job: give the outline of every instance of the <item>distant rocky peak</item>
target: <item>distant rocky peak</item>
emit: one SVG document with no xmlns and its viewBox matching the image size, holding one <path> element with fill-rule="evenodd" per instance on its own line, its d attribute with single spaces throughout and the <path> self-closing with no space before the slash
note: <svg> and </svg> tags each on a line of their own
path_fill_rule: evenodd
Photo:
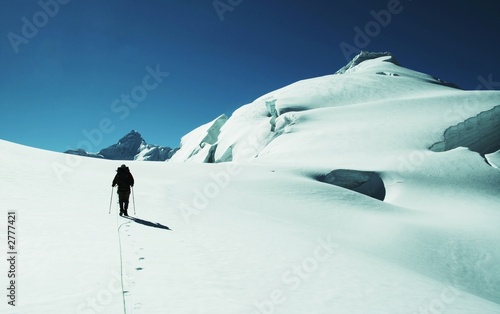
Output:
<svg viewBox="0 0 500 314">
<path fill-rule="evenodd" d="M 140 133 L 134 130 L 132 130 L 118 141 L 118 143 L 110 146 L 101 150 L 99 154 L 103 156 L 107 159 L 120 160 L 133 160 L 135 156 L 139 153 L 139 149 L 144 142 L 145 142 Z"/>
<path fill-rule="evenodd" d="M 176 150 L 169 147 L 159 146 L 146 143 L 141 134 L 134 129 L 124 136 L 115 144 L 101 150 L 96 154 L 86 152 L 82 149 L 76 150 L 69 150 L 65 152 L 71 154 L 89 157 L 101 158 L 113 160 L 133 160 L 156 161 L 164 161 L 170 158 Z"/>
<path fill-rule="evenodd" d="M 134 130 L 133 130 L 127 134 L 118 141 L 117 145 L 120 146 L 120 145 L 129 146 L 138 149 L 141 145 L 145 145 L 147 144 L 140 133 Z"/>
</svg>

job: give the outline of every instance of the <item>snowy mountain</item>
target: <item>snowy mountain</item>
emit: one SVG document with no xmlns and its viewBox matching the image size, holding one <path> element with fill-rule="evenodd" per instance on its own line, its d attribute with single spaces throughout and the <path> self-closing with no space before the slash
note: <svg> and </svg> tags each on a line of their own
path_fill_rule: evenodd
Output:
<svg viewBox="0 0 500 314">
<path fill-rule="evenodd" d="M 254 158 L 278 160 L 314 160 L 315 165 L 321 159 L 325 159 L 328 166 L 332 166 L 334 156 L 340 156 L 339 165 L 364 168 L 355 159 L 347 158 L 357 162 L 347 165 L 344 158 L 347 151 L 356 158 L 363 154 L 369 156 L 380 151 L 381 144 L 378 136 L 382 137 L 383 142 L 390 142 L 389 149 L 397 149 L 401 151 L 392 153 L 397 156 L 408 154 L 416 147 L 403 136 L 395 136 L 394 131 L 409 133 L 413 141 L 420 139 L 419 148 L 438 150 L 441 144 L 454 148 L 461 146 L 468 147 L 481 139 L 481 146 L 491 146 L 485 152 L 490 153 L 500 149 L 500 135 L 498 117 L 499 104 L 496 93 L 482 91 L 465 91 L 455 88 L 450 84 L 431 76 L 401 67 L 390 53 L 373 53 L 363 52 L 335 74 L 298 82 L 260 97 L 252 103 L 240 108 L 228 119 L 217 119 L 195 130 L 183 138 L 180 150 L 173 156 L 172 161 L 243 161 Z M 369 168 L 379 169 L 385 165 L 376 166 L 371 158 Z M 353 132 L 364 135 L 352 138 Z M 488 120 L 491 125 L 484 126 L 484 120 Z M 210 138 L 210 144 L 205 142 L 204 137 Z"/>
<path fill-rule="evenodd" d="M 88 157 L 100 158 L 114 160 L 128 160 L 151 161 L 164 161 L 170 158 L 174 154 L 176 150 L 169 147 L 157 146 L 158 145 L 147 144 L 139 132 L 132 130 L 132 131 L 120 139 L 118 143 L 103 149 L 96 154 L 87 152 L 82 149 L 65 151 L 65 153 Z"/>
<path fill-rule="evenodd" d="M 463 91 L 433 77 L 398 65 L 390 54 L 365 54 L 336 74 L 300 81 L 262 96 L 235 111 L 229 118 L 223 115 L 183 136 L 180 150 L 166 163 L 127 162 L 135 179 L 129 212 L 135 217 L 125 218 L 117 216 L 116 191 L 110 187 L 115 171 L 123 162 L 48 152 L 0 140 L 0 197 L 5 213 L 5 222 L 0 224 L 0 239 L 7 241 L 10 234 L 20 244 L 8 249 L 5 270 L 16 276 L 3 279 L 9 296 L 0 305 L 0 312 L 17 314 L 46 313 L 235 313 L 256 314 L 287 313 L 394 314 L 407 313 L 487 314 L 500 313 L 500 150 L 500 91 Z M 8 231 L 7 212 L 15 219 L 16 233 Z"/>
</svg>

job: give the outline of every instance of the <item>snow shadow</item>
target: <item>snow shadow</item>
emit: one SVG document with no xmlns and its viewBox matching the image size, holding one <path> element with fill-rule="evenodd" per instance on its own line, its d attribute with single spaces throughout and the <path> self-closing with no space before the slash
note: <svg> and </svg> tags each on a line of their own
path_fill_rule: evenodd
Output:
<svg viewBox="0 0 500 314">
<path fill-rule="evenodd" d="M 332 171 L 325 175 L 321 175 L 315 178 L 319 181 L 341 187 L 363 194 L 381 201 L 385 200 L 386 190 L 383 181 L 377 172 L 371 172 L 342 169 L 338 169 Z"/>
<path fill-rule="evenodd" d="M 163 225 L 159 223 L 154 223 L 149 221 L 134 217 L 127 216 L 124 218 L 127 218 L 139 224 L 144 225 L 150 227 L 167 230 L 172 230 L 167 226 Z"/>
</svg>

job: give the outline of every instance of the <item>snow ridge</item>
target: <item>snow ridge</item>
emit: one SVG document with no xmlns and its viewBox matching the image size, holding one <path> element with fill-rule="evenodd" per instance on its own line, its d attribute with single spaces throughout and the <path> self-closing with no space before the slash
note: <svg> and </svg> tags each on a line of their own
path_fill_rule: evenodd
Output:
<svg viewBox="0 0 500 314">
<path fill-rule="evenodd" d="M 430 105 L 436 97 L 464 97 L 448 84 L 427 74 L 401 67 L 390 52 L 362 52 L 335 74 L 299 81 L 259 97 L 253 102 L 237 109 L 230 117 L 219 118 L 191 132 L 182 139 L 181 150 L 173 156 L 172 161 L 222 162 L 265 158 L 278 145 L 288 148 L 290 154 L 301 155 L 300 149 L 313 152 L 319 149 L 313 143 L 325 141 L 341 131 L 339 126 L 343 122 L 331 123 L 338 116 L 333 113 L 348 110 L 341 107 L 365 106 L 379 102 L 381 106 L 389 103 L 394 104 L 388 110 L 403 113 L 398 107 L 418 99 L 425 106 Z M 323 138 L 312 136 L 306 141 L 297 138 L 296 144 L 288 141 L 299 130 L 303 130 L 302 135 L 312 132 Z M 320 123 L 308 124 L 311 119 L 324 121 Z M 436 115 L 440 115 L 441 108 L 428 109 L 436 111 Z M 430 121 L 429 117 L 421 118 Z"/>
</svg>

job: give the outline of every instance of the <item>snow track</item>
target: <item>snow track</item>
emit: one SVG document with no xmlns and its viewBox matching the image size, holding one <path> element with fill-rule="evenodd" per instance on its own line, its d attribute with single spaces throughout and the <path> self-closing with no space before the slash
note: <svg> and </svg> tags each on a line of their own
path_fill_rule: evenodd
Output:
<svg viewBox="0 0 500 314">
<path fill-rule="evenodd" d="M 124 286 L 123 269 L 123 261 L 122 244 L 120 232 L 120 229 L 125 225 L 131 223 L 129 222 L 124 222 L 117 227 L 118 237 L 118 241 L 120 257 L 120 277 L 122 294 L 123 306 L 123 313 L 127 314 L 127 308 L 125 298 L 126 291 Z M 117 222 L 118 224 L 118 219 Z"/>
</svg>

